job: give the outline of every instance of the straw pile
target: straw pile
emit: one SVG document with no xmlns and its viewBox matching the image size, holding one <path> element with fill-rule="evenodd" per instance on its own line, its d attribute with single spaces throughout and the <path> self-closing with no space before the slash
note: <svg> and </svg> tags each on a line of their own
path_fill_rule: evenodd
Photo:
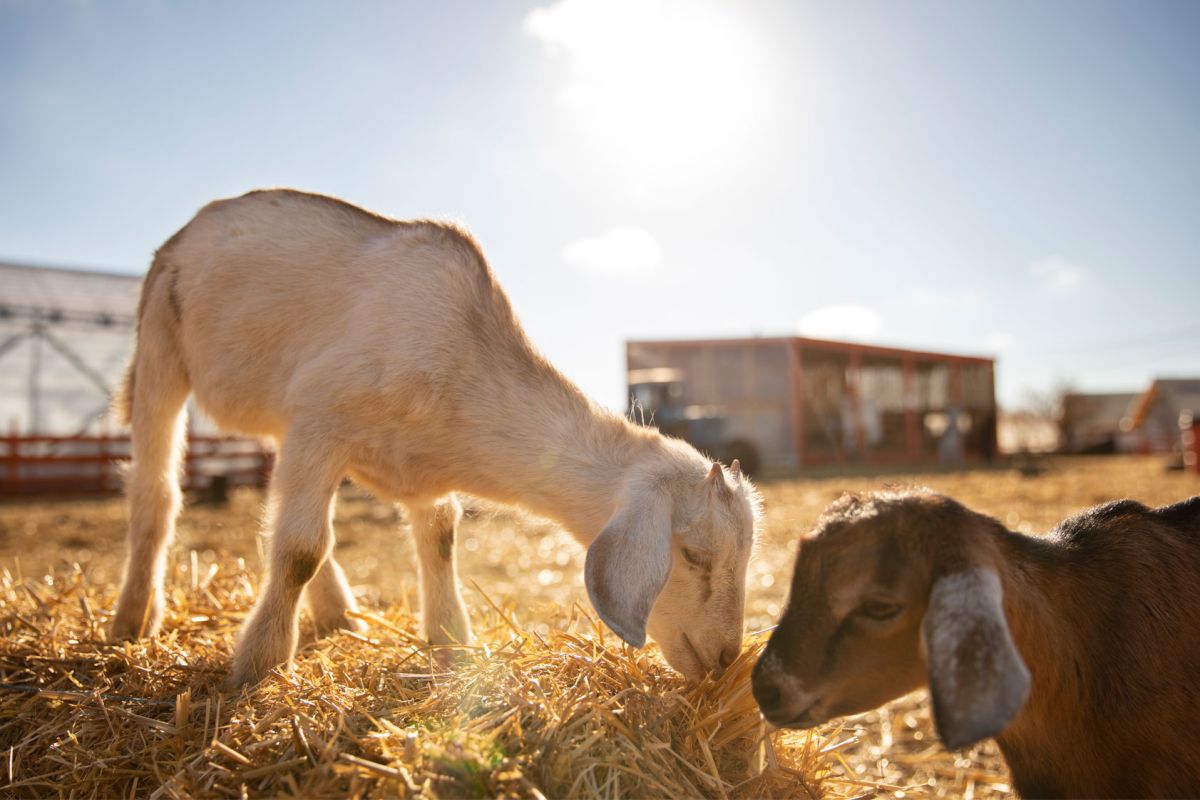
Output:
<svg viewBox="0 0 1200 800">
<path fill-rule="evenodd" d="M 190 796 L 655 797 L 819 797 L 830 744 L 816 734 L 764 734 L 747 682 L 761 636 L 723 676 L 689 688 L 652 651 L 632 651 L 619 645 L 577 604 L 556 621 L 548 638 L 520 628 L 508 610 L 492 604 L 483 618 L 479 647 L 435 652 L 421 641 L 414 618 L 399 607 L 361 617 L 370 625 L 367 635 L 343 634 L 303 645 L 293 672 L 273 676 L 253 691 L 222 692 L 220 688 L 232 643 L 254 595 L 255 578 L 239 560 L 201 570 L 195 557 L 175 565 L 165 633 L 142 644 L 108 644 L 103 633 L 110 593 L 99 593 L 78 569 L 35 580 L 0 571 L 0 768 L 6 792 L 15 795 L 186 797 Z"/>
<path fill-rule="evenodd" d="M 759 635 L 725 677 L 690 689 L 662 663 L 653 648 L 629 653 L 589 618 L 582 579 L 583 550 L 554 526 L 505 511 L 473 507 L 460 530 L 458 556 L 480 649 L 459 651 L 452 670 L 421 644 L 414 616 L 416 575 L 410 543 L 394 510 L 353 492 L 343 492 L 337 509 L 338 556 L 370 613 L 366 637 L 342 635 L 302 645 L 294 673 L 273 677 L 251 693 L 220 692 L 235 634 L 250 606 L 262 561 L 255 537 L 263 497 L 236 491 L 228 508 L 189 506 L 184 511 L 168 577 L 168 620 L 157 640 L 128 646 L 107 645 L 102 634 L 120 574 L 126 513 L 120 500 L 17 502 L 0 506 L 0 796 L 377 796 L 720 796 L 1004 798 L 1010 794 L 1006 769 L 993 741 L 952 753 L 937 740 L 924 691 L 894 702 L 881 710 L 806 733 L 778 732 L 763 740 L 745 683 Z M 1047 460 L 1038 476 L 1005 469 L 891 476 L 887 480 L 930 485 L 1021 530 L 1038 531 L 1087 506 L 1126 495 L 1157 505 L 1196 494 L 1196 476 L 1164 472 L 1154 458 L 1110 458 Z M 867 475 L 765 483 L 767 526 L 746 582 L 748 629 L 767 628 L 782 611 L 797 540 L 841 491 L 877 489 L 881 479 Z"/>
</svg>

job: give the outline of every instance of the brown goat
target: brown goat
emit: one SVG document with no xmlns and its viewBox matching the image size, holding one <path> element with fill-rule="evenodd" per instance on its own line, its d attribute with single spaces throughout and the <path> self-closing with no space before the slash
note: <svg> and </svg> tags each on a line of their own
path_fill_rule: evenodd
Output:
<svg viewBox="0 0 1200 800">
<path fill-rule="evenodd" d="M 1020 535 L 946 497 L 925 490 L 842 497 L 826 510 L 812 535 L 801 541 L 788 605 L 755 670 L 752 689 L 767 720 L 785 727 L 808 728 L 839 716 L 864 712 L 928 684 L 939 736 L 954 750 L 994 735 L 1011 771 L 1014 788 L 1023 796 L 1200 796 L 1200 497 L 1156 510 L 1128 500 L 1101 505 L 1069 519 L 1045 538 Z"/>
</svg>

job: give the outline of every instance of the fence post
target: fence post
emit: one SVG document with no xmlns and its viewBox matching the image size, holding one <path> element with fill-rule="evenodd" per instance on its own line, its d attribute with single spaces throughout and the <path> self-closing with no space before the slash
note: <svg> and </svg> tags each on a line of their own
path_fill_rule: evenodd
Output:
<svg viewBox="0 0 1200 800">
<path fill-rule="evenodd" d="M 8 436 L 5 439 L 6 453 L 9 458 L 4 461 L 3 466 L 3 472 L 0 476 L 0 487 L 6 488 L 6 493 L 10 491 L 15 494 L 16 475 L 17 471 L 16 464 L 16 437 L 14 429 L 10 429 Z"/>
<path fill-rule="evenodd" d="M 99 437 L 99 452 L 100 460 L 99 465 L 98 487 L 99 493 L 104 494 L 108 492 L 109 485 L 108 476 L 110 464 L 110 449 L 108 445 L 108 435 L 105 433 Z"/>
<path fill-rule="evenodd" d="M 1184 412 L 1180 417 L 1182 455 L 1184 470 L 1200 473 L 1200 421 L 1189 412 Z"/>
</svg>

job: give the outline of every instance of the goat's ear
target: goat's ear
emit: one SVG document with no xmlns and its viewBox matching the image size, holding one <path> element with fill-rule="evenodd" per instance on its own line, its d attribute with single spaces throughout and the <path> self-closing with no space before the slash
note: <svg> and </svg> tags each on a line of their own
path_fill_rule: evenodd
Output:
<svg viewBox="0 0 1200 800">
<path fill-rule="evenodd" d="M 947 748 L 958 749 L 999 734 L 1021 709 L 1030 692 L 1030 674 L 1014 645 L 1003 610 L 1002 591 L 998 576 L 991 569 L 975 568 L 936 579 L 931 590 L 929 605 L 922 627 L 936 728 Z"/>
<path fill-rule="evenodd" d="M 726 481 L 724 471 L 719 463 L 713 462 L 706 476 L 706 483 L 711 491 L 718 497 L 729 499 L 733 495 L 733 490 Z"/>
<path fill-rule="evenodd" d="M 647 621 L 656 599 L 667 581 L 671 567 L 671 509 L 669 496 L 664 492 L 644 492 L 619 507 L 600 534 L 589 546 L 585 566 L 585 583 L 592 603 L 602 620 L 625 641 L 638 648 L 645 644 Z"/>
</svg>

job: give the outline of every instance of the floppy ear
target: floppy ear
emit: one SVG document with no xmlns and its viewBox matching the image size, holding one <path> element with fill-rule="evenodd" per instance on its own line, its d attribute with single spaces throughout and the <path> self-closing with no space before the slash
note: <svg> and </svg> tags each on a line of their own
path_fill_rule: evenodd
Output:
<svg viewBox="0 0 1200 800">
<path fill-rule="evenodd" d="M 669 494 L 656 491 L 638 493 L 629 501 L 620 506 L 588 549 L 585 566 L 585 583 L 592 603 L 602 620 L 625 641 L 638 648 L 645 644 L 647 619 L 655 601 L 667 581 L 671 566 L 671 507 Z"/>
<path fill-rule="evenodd" d="M 949 749 L 958 749 L 1000 733 L 1021 709 L 1030 692 L 1030 674 L 1012 640 L 1003 610 L 1001 585 L 998 576 L 989 569 L 975 568 L 936 579 L 931 590 L 929 606 L 922 623 L 936 727 L 943 742 Z"/>
</svg>

